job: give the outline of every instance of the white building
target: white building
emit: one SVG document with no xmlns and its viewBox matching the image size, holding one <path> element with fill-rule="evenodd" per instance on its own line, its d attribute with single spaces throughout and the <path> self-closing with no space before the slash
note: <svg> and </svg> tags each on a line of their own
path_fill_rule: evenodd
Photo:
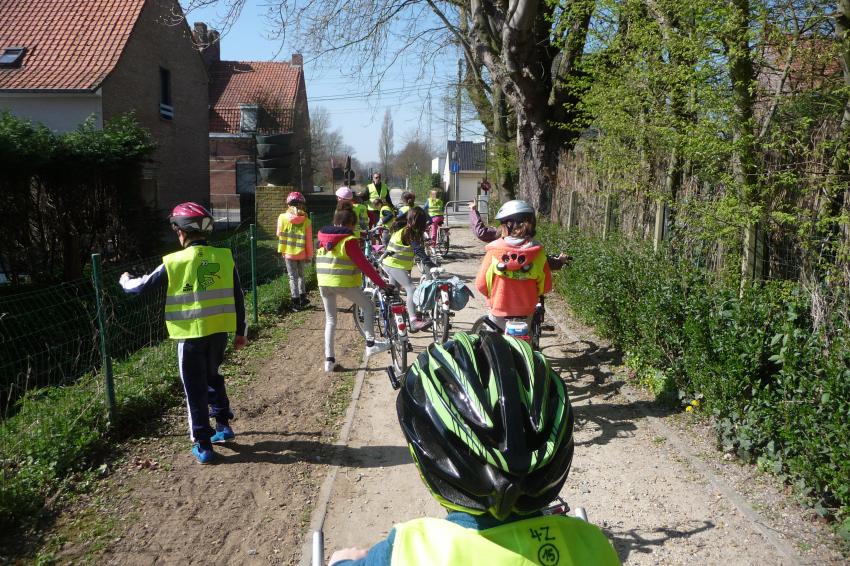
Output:
<svg viewBox="0 0 850 566">
<path fill-rule="evenodd" d="M 438 157 L 434 161 L 443 161 L 441 172 L 447 201 L 469 202 L 478 196 L 480 182 L 484 179 L 486 164 L 485 144 L 467 141 L 462 141 L 458 144 L 452 140 L 448 140 L 445 157 Z M 454 167 L 456 172 L 451 171 Z M 456 163 L 456 167 L 451 166 Z"/>
</svg>

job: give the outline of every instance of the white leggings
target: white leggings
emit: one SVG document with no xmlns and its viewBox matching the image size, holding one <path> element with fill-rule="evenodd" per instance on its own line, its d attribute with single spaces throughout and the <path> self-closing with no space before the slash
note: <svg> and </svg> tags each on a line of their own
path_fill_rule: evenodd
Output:
<svg viewBox="0 0 850 566">
<path fill-rule="evenodd" d="M 389 277 L 390 281 L 396 283 L 405 289 L 406 293 L 406 304 L 409 317 L 411 322 L 416 319 L 416 315 L 415 304 L 413 299 L 414 291 L 414 285 L 410 277 L 410 272 L 403 269 L 382 265 L 382 267 Z"/>
<path fill-rule="evenodd" d="M 324 337 L 325 341 L 325 358 L 335 358 L 334 347 L 334 341 L 337 318 L 337 297 L 342 297 L 359 306 L 363 310 L 366 341 L 374 340 L 373 326 L 374 322 L 374 306 L 370 297 L 359 287 L 330 287 L 322 286 L 319 288 L 322 299 L 326 317 L 326 321 Z"/>
<path fill-rule="evenodd" d="M 285 259 L 286 268 L 287 268 L 291 297 L 294 298 L 306 294 L 306 288 L 304 274 L 304 267 L 308 260 L 303 260 Z"/>
</svg>

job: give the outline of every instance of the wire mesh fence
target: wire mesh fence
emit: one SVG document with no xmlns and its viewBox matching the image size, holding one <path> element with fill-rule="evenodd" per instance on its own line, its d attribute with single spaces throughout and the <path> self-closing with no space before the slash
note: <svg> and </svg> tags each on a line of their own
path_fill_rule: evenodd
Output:
<svg viewBox="0 0 850 566">
<path fill-rule="evenodd" d="M 86 374 L 99 371 L 104 361 L 101 350 L 95 274 L 99 280 L 106 359 L 122 359 L 141 349 L 161 342 L 167 336 L 163 317 L 165 290 L 141 295 L 127 295 L 118 284 L 123 272 L 138 276 L 152 271 L 163 259 L 157 256 L 126 263 L 105 264 L 99 274 L 92 271 L 92 277 L 39 289 L 13 293 L 8 290 L 0 299 L 0 414 L 5 418 L 16 411 L 16 401 L 28 392 L 49 386 L 70 384 Z M 211 244 L 231 249 L 246 297 L 245 303 L 249 322 L 257 319 L 257 309 L 263 310 L 263 286 L 273 282 L 285 291 L 287 284 L 285 263 L 277 251 L 277 239 L 251 237 L 256 231 L 247 228 L 241 231 L 212 237 Z M 330 213 L 313 217 L 314 236 L 320 226 L 330 221 Z M 275 294 L 270 288 L 265 294 Z"/>
</svg>

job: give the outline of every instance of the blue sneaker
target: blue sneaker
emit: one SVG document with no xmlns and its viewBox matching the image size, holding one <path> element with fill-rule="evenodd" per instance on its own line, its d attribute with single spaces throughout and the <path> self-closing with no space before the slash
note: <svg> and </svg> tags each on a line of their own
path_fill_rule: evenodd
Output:
<svg viewBox="0 0 850 566">
<path fill-rule="evenodd" d="M 202 464 L 202 465 L 211 463 L 215 456 L 215 454 L 212 447 L 208 448 L 204 448 L 199 443 L 195 443 L 192 448 L 192 453 L 198 463 Z"/>
<path fill-rule="evenodd" d="M 235 439 L 235 434 L 230 426 L 226 425 L 222 425 L 216 424 L 215 428 L 216 432 L 210 439 L 212 443 L 217 444 L 226 442 Z"/>
</svg>

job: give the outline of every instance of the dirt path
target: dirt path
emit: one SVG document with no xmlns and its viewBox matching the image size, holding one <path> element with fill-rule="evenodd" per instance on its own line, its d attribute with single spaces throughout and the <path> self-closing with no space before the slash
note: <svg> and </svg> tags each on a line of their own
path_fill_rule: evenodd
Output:
<svg viewBox="0 0 850 566">
<path fill-rule="evenodd" d="M 752 468 L 725 461 L 712 449 L 709 430 L 687 431 L 681 416 L 661 413 L 641 393 L 628 387 L 614 369 L 621 363 L 618 354 L 573 321 L 565 323 L 564 305 L 553 299 L 546 306 L 559 322 L 557 331 L 543 337 L 543 350 L 566 381 L 576 410 L 576 451 L 570 475 L 562 494 L 569 503 L 586 507 L 591 521 L 601 526 L 614 544 L 624 564 L 758 564 L 841 563 L 829 533 L 788 500 L 774 480 L 757 476 Z M 395 417 L 394 394 L 383 371 L 368 371 L 356 409 L 348 447 L 363 454 L 338 470 L 324 516 L 320 501 L 312 523 L 324 526 L 327 558 L 333 549 L 350 546 L 367 547 L 385 536 L 395 523 L 421 516 L 442 516 L 444 512 L 424 488 L 410 458 Z M 465 279 L 472 280 L 480 262 L 481 248 L 463 229 L 453 231 L 453 258 L 444 267 Z M 456 316 L 454 330 L 466 330 L 485 309 L 480 295 Z M 421 351 L 429 340 L 419 336 L 413 340 L 416 353 Z M 388 358 L 371 362 L 373 368 L 388 365 Z"/>
<path fill-rule="evenodd" d="M 289 327 L 284 343 L 267 345 L 269 359 L 262 362 L 252 380 L 235 387 L 232 404 L 238 418 L 233 422 L 237 441 L 217 447 L 217 464 L 203 467 L 195 463 L 189 452 L 183 410 L 169 419 L 172 425 L 163 437 L 151 438 L 130 449 L 124 463 L 115 470 L 104 505 L 116 524 L 110 544 L 93 556 L 86 548 L 86 541 L 65 546 L 59 556 L 60 563 L 90 559 L 99 564 L 295 564 L 300 557 L 300 545 L 321 484 L 336 453 L 331 449 L 348 402 L 355 372 L 327 376 L 322 369 L 324 316 L 321 307 L 311 312 L 289 317 L 283 324 Z M 358 368 L 362 354 L 363 342 L 353 329 L 352 317 L 341 315 L 337 356 L 345 367 Z M 342 398 L 333 399 L 333 391 L 342 391 Z M 155 461 L 153 467 L 133 463 Z"/>
<path fill-rule="evenodd" d="M 288 338 L 258 353 L 267 357 L 235 398 L 237 442 L 221 449 L 218 465 L 201 467 L 189 456 L 183 410 L 172 415 L 167 433 L 136 444 L 106 480 L 105 495 L 86 500 L 97 515 L 110 517 L 107 542 L 68 541 L 57 554 L 59 563 L 140 564 L 309 564 L 304 551 L 310 525 L 324 526 L 327 552 L 345 546 L 368 546 L 385 536 L 395 523 L 419 516 L 443 516 L 443 511 L 429 495 L 412 464 L 395 417 L 394 394 L 382 369 L 390 362 L 385 353 L 355 372 L 329 377 L 322 370 L 323 312 L 317 310 L 287 319 Z M 591 520 L 603 528 L 626 564 L 840 564 L 829 530 L 812 522 L 770 478 L 757 475 L 752 468 L 727 461 L 714 451 L 709 430 L 692 419 L 661 413 L 615 371 L 620 362 L 616 353 L 571 320 L 559 330 L 543 337 L 544 351 L 567 382 L 577 415 L 575 459 L 562 496 L 572 504 L 586 507 Z M 470 281 L 480 261 L 481 246 L 456 229 L 453 261 L 446 267 Z M 352 329 L 351 316 L 340 315 L 341 363 L 352 369 L 360 365 L 363 342 Z M 455 330 L 466 330 L 484 310 L 480 296 L 456 316 Z M 554 298 L 547 304 L 551 313 L 562 319 L 564 310 Z M 414 336 L 416 354 L 430 341 L 424 336 Z M 343 421 L 347 397 L 353 388 L 355 399 Z M 340 433 L 347 442 L 336 446 Z"/>
</svg>

